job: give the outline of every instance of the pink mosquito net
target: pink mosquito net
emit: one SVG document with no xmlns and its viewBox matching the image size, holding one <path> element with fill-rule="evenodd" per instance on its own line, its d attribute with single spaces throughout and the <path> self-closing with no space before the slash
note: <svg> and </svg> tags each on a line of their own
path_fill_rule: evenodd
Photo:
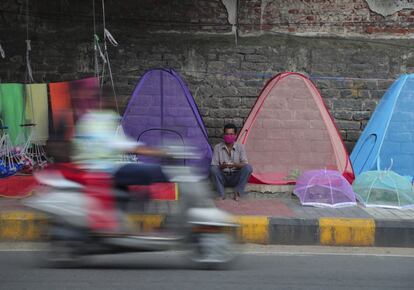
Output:
<svg viewBox="0 0 414 290">
<path fill-rule="evenodd" d="M 321 96 L 313 83 L 306 76 L 296 73 L 282 73 L 270 80 L 261 92 L 238 137 L 238 141 L 245 145 L 249 161 L 254 170 L 249 182 L 253 183 L 272 184 L 278 185 L 295 183 L 297 177 L 303 172 L 307 170 L 324 168 L 339 171 L 351 182 L 354 176 L 349 158 L 339 133 L 325 105 Z"/>
<path fill-rule="evenodd" d="M 294 190 L 295 195 L 299 197 L 302 205 L 308 205 L 320 207 L 337 207 L 356 206 L 356 197 L 351 185 L 337 170 L 312 170 L 306 172 L 298 178 Z"/>
</svg>

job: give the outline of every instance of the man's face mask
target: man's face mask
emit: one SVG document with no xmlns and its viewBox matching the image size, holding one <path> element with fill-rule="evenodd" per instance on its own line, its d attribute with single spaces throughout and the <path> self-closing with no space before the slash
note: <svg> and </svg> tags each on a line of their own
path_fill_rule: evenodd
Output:
<svg viewBox="0 0 414 290">
<path fill-rule="evenodd" d="M 224 142 L 227 144 L 232 144 L 234 143 L 236 139 L 236 135 L 232 134 L 227 134 L 225 135 L 224 136 Z"/>
</svg>

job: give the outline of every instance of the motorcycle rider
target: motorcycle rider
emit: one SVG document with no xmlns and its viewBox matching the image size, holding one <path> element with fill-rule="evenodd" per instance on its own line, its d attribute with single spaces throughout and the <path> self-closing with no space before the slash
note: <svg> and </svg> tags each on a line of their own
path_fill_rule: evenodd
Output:
<svg viewBox="0 0 414 290">
<path fill-rule="evenodd" d="M 122 154 L 131 153 L 141 155 L 165 157 L 169 155 L 159 149 L 146 146 L 143 143 L 137 142 L 125 136 L 119 125 L 119 117 L 114 111 L 108 110 L 90 110 L 80 118 L 76 126 L 75 135 L 72 141 L 73 154 L 71 160 L 81 168 L 87 170 L 105 172 L 113 176 L 115 188 L 126 189 L 130 185 L 148 185 L 157 182 L 166 182 L 168 181 L 162 171 L 160 166 L 155 164 L 131 163 L 126 163 L 122 162 Z"/>
<path fill-rule="evenodd" d="M 117 231 L 125 231 L 125 219 L 121 213 L 125 211 L 132 194 L 128 191 L 128 186 L 135 185 L 148 185 L 160 182 L 169 182 L 163 172 L 160 165 L 154 164 L 148 164 L 133 162 L 122 162 L 123 154 L 130 153 L 149 156 L 165 157 L 169 156 L 162 150 L 151 147 L 127 137 L 123 132 L 119 124 L 120 117 L 114 111 L 107 109 L 101 110 L 88 110 L 78 121 L 75 128 L 75 133 L 71 143 L 72 150 L 71 159 L 72 163 L 78 168 L 84 171 L 96 174 L 104 174 L 112 179 L 113 190 L 109 189 L 115 201 L 116 208 L 110 205 L 105 207 L 108 215 L 114 211 L 118 211 L 120 226 Z M 145 202 L 148 198 L 148 194 L 144 191 L 134 197 L 139 200 L 138 206 L 144 206 Z M 95 194 L 96 198 L 101 199 L 101 204 L 106 204 L 106 200 L 102 202 L 104 191 L 99 194 Z"/>
</svg>

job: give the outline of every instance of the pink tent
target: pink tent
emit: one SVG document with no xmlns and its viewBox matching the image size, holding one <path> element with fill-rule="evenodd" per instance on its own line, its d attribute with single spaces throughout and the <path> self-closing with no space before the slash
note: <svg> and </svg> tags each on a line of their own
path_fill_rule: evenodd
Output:
<svg viewBox="0 0 414 290">
<path fill-rule="evenodd" d="M 352 167 L 347 153 L 339 133 L 325 105 L 321 96 L 313 83 L 304 75 L 289 72 L 277 75 L 268 82 L 259 96 L 244 125 L 237 140 L 245 145 L 249 160 L 254 170 L 249 182 L 256 183 L 281 185 L 295 183 L 297 177 L 306 170 L 319 169 L 325 169 L 338 170 L 351 183 L 354 177 Z"/>
</svg>

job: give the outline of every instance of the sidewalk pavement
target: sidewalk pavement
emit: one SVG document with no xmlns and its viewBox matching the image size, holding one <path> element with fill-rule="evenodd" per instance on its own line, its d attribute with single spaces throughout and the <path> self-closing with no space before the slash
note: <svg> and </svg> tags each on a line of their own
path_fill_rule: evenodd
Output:
<svg viewBox="0 0 414 290">
<path fill-rule="evenodd" d="M 402 210 L 375 208 L 366 208 L 362 206 L 332 209 L 332 208 L 301 207 L 299 200 L 292 194 L 293 186 L 280 186 L 276 187 L 268 186 L 248 185 L 248 194 L 239 201 L 232 200 L 229 193 L 227 200 L 215 200 L 217 207 L 232 213 L 239 224 L 238 236 L 242 242 L 269 244 L 302 245 L 364 246 L 399 247 L 414 247 L 414 209 Z M 27 211 L 15 201 L 2 199 L 0 203 L 0 241 L 27 241 L 38 240 L 47 226 L 46 218 L 39 214 Z M 130 214 L 129 219 L 138 228 L 149 230 L 160 226 L 167 214 L 175 212 L 178 208 L 175 201 L 152 201 L 148 205 L 144 214 Z"/>
</svg>

